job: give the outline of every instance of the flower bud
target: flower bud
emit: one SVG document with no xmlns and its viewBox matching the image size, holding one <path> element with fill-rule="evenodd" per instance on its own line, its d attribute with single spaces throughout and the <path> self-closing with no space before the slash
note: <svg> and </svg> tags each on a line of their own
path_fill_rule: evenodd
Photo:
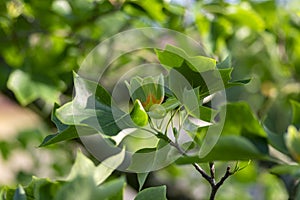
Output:
<svg viewBox="0 0 300 200">
<path fill-rule="evenodd" d="M 148 115 L 144 109 L 140 101 L 138 99 L 136 100 L 135 101 L 133 107 L 130 113 L 131 118 L 134 123 L 138 126 L 142 127 L 147 125 L 148 123 Z"/>
<path fill-rule="evenodd" d="M 131 79 L 130 84 L 128 82 L 127 85 L 132 101 L 135 101 L 137 98 L 142 104 L 142 105 L 146 111 L 149 111 L 151 106 L 155 105 L 153 104 L 158 104 L 158 105 L 162 103 L 164 98 L 164 80 L 162 74 L 158 75 L 160 76 L 154 77 L 147 77 L 143 79 L 140 77 L 135 77 Z"/>
</svg>

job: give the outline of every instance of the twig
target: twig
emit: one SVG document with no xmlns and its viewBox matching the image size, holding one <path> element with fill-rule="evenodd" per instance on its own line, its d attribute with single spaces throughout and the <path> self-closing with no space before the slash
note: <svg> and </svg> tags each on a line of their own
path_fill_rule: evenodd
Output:
<svg viewBox="0 0 300 200">
<path fill-rule="evenodd" d="M 210 162 L 209 164 L 210 170 L 210 174 L 212 179 L 213 178 L 214 180 L 215 176 L 215 171 L 214 162 Z"/>
<path fill-rule="evenodd" d="M 210 200 L 214 200 L 215 198 L 216 193 L 220 187 L 224 182 L 227 178 L 233 174 L 234 174 L 234 172 L 230 172 L 230 167 L 228 166 L 224 175 L 217 184 L 213 185 L 212 184 L 212 189 L 210 197 Z"/>
<path fill-rule="evenodd" d="M 210 175 L 209 175 L 196 163 L 191 164 L 194 166 L 194 167 L 209 184 L 210 184 L 211 188 L 210 200 L 214 200 L 215 198 L 215 196 L 218 190 L 227 178 L 235 173 L 235 171 L 230 172 L 230 167 L 228 166 L 224 175 L 220 180 L 218 183 L 216 183 L 215 178 L 215 169 L 214 162 L 210 162 L 209 164 L 210 170 Z M 182 150 L 178 144 L 179 143 L 174 143 L 173 141 L 169 140 L 170 145 L 176 148 L 182 155 L 187 156 L 187 154 Z"/>
</svg>

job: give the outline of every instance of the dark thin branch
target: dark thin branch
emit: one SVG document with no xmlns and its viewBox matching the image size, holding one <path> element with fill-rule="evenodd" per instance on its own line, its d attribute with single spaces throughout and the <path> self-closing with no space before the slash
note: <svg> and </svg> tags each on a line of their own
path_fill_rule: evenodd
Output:
<svg viewBox="0 0 300 200">
<path fill-rule="evenodd" d="M 224 175 L 220 180 L 218 183 L 216 183 L 215 178 L 215 169 L 214 162 L 210 162 L 209 165 L 210 171 L 210 175 L 209 175 L 196 163 L 192 163 L 193 166 L 210 185 L 212 189 L 211 188 L 210 200 L 214 200 L 215 198 L 215 196 L 218 190 L 227 178 L 232 175 L 236 172 L 235 170 L 231 172 L 230 169 L 230 167 L 228 166 Z M 167 135 L 162 133 L 157 130 L 154 131 L 158 131 L 157 132 L 156 136 L 164 140 L 177 149 L 179 153 L 183 155 L 184 156 L 188 156 L 181 148 L 177 142 L 173 142 L 172 140 L 167 137 Z"/>
<path fill-rule="evenodd" d="M 197 163 L 194 163 L 192 164 L 197 171 L 201 174 L 203 178 L 207 180 L 212 187 L 214 184 L 214 179 L 209 176 Z"/>
<path fill-rule="evenodd" d="M 230 172 L 230 167 L 228 166 L 226 170 L 226 172 L 219 182 L 216 184 L 216 187 L 220 187 L 229 176 L 234 174 L 234 172 Z"/>
<path fill-rule="evenodd" d="M 234 174 L 234 172 L 230 172 L 230 167 L 228 166 L 224 175 L 217 184 L 215 184 L 212 188 L 211 194 L 210 196 L 210 200 L 214 200 L 215 198 L 216 193 L 220 187 L 224 182 L 227 178 L 233 174 Z"/>
<path fill-rule="evenodd" d="M 235 173 L 234 171 L 232 172 L 230 171 L 230 167 L 228 166 L 224 175 L 220 180 L 218 183 L 216 183 L 215 178 L 215 169 L 214 162 L 210 162 L 209 165 L 210 171 L 210 175 L 209 175 L 196 163 L 191 164 L 194 166 L 194 167 L 201 175 L 210 185 L 212 189 L 211 188 L 210 200 L 214 200 L 215 198 L 215 196 L 218 190 L 228 177 L 234 174 Z M 169 140 L 170 145 L 176 148 L 182 155 L 187 156 L 187 154 L 182 150 L 178 144 L 179 143 L 174 143 L 173 141 Z"/>
<path fill-rule="evenodd" d="M 215 176 L 215 171 L 214 162 L 210 162 L 209 164 L 210 170 L 210 174 L 212 179 L 213 178 L 214 180 Z"/>
</svg>

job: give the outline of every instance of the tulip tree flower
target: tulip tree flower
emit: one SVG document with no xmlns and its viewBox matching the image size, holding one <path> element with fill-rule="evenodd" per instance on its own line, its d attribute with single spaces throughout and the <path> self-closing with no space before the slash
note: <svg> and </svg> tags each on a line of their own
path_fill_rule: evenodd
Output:
<svg viewBox="0 0 300 200">
<path fill-rule="evenodd" d="M 126 82 L 132 101 L 134 102 L 138 99 L 141 103 L 145 110 L 148 112 L 153 105 L 159 105 L 163 102 L 164 98 L 164 79 L 162 74 L 158 75 L 160 76 L 152 77 L 147 77 L 143 78 L 139 77 L 135 77 L 130 80 L 130 83 Z"/>
</svg>

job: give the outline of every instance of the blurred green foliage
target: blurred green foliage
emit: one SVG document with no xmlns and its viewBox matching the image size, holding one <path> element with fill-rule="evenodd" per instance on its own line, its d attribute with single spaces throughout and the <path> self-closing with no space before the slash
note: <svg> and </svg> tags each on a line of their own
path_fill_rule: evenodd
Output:
<svg viewBox="0 0 300 200">
<path fill-rule="evenodd" d="M 236 69 L 233 73 L 233 78 L 240 77 L 252 77 L 252 81 L 245 87 L 228 89 L 227 94 L 228 101 L 244 100 L 248 102 L 254 112 L 267 129 L 269 143 L 290 159 L 286 166 L 275 167 L 272 171 L 280 176 L 287 174 L 298 176 L 299 167 L 289 167 L 292 160 L 286 148 L 284 139 L 288 126 L 292 124 L 299 129 L 298 115 L 292 116 L 292 111 L 298 113 L 297 103 L 291 104 L 290 99 L 300 102 L 300 5 L 298 0 L 281 1 L 269 0 L 262 1 L 256 0 L 245 1 L 241 0 L 230 1 L 220 0 L 194 1 L 178 1 L 147 0 L 143 1 L 127 0 L 88 0 L 84 1 L 76 0 L 50 0 L 46 1 L 32 0 L 5 0 L 0 2 L 0 88 L 2 93 L 6 94 L 23 106 L 37 106 L 40 110 L 39 114 L 45 119 L 45 125 L 49 126 L 49 107 L 53 106 L 55 102 L 62 103 L 69 99 L 72 94 L 72 71 L 77 69 L 87 54 L 101 41 L 121 31 L 133 28 L 150 27 L 163 27 L 182 32 L 192 37 L 203 45 L 207 54 L 212 56 L 219 61 L 224 60 L 229 54 Z M 255 179 L 236 177 L 230 181 L 234 188 L 224 189 L 225 194 L 234 193 L 233 199 L 245 194 L 245 198 L 258 197 L 252 194 L 264 194 L 262 198 L 269 199 L 274 199 L 273 192 L 283 187 L 281 182 L 272 175 L 254 173 Z M 18 142 L 0 141 L 1 156 L 6 159 L 10 157 L 10 153 L 16 149 L 27 151 L 32 146 L 36 146 L 41 142 L 41 138 L 50 131 L 46 128 L 43 133 L 25 130 L 19 134 Z M 69 148 L 53 146 L 49 148 L 59 161 L 51 163 L 56 175 L 63 176 L 69 166 L 73 156 L 67 153 Z M 260 171 L 265 164 L 258 163 L 244 170 Z M 62 159 L 58 155 L 66 157 L 66 163 L 61 163 Z M 261 192 L 262 188 L 267 188 L 266 192 Z M 235 191 L 247 191 L 242 194 Z M 218 199 L 227 199 L 219 195 Z M 173 170 L 172 177 L 176 174 Z"/>
</svg>

